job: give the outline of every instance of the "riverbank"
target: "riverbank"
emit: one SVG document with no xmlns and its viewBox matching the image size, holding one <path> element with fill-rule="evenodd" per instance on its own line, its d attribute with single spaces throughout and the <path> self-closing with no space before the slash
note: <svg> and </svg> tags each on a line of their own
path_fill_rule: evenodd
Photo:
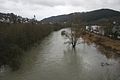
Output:
<svg viewBox="0 0 120 80">
<path fill-rule="evenodd" d="M 22 57 L 26 51 L 30 49 L 32 47 L 38 45 L 36 44 L 40 44 L 41 40 L 42 40 L 46 37 L 51 33 L 54 31 L 61 29 L 61 27 L 45 24 L 38 24 L 24 23 L 26 24 L 20 23 L 12 24 L 0 23 L 0 38 L 1 36 L 0 41 L 0 68 L 2 65 L 6 65 L 12 67 L 14 71 L 15 70 L 18 69 L 21 63 Z"/>
<path fill-rule="evenodd" d="M 118 54 L 120 54 L 120 41 L 118 40 L 114 40 L 107 37 L 95 34 L 94 33 L 86 32 L 87 33 L 83 35 L 83 39 L 88 43 L 95 43 L 95 44 L 103 46 L 105 49 L 111 50 Z"/>
</svg>

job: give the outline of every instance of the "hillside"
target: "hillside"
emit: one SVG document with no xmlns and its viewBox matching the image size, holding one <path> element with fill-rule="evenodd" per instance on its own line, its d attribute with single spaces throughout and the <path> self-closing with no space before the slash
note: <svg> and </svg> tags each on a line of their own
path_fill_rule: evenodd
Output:
<svg viewBox="0 0 120 80">
<path fill-rule="evenodd" d="M 30 23 L 36 21 L 33 17 L 33 19 L 25 18 L 22 17 L 14 14 L 15 13 L 0 13 L 0 23 Z"/>
<path fill-rule="evenodd" d="M 120 22 L 120 12 L 118 11 L 113 10 L 109 9 L 98 9 L 100 10 L 96 10 L 88 12 L 81 12 L 80 14 L 80 12 L 68 14 L 66 15 L 53 16 L 48 18 L 43 19 L 41 22 L 44 23 L 65 23 L 70 22 L 78 24 L 83 23 L 91 24 L 95 24 L 103 22 L 108 22 L 109 21 L 114 22 L 112 21 Z"/>
</svg>

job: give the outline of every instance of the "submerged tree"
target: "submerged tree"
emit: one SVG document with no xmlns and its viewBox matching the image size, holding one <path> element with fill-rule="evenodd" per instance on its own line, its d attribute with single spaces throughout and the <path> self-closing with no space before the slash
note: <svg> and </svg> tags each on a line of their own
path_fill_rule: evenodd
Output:
<svg viewBox="0 0 120 80">
<path fill-rule="evenodd" d="M 65 31 L 65 30 L 61 32 L 61 36 L 62 34 L 68 41 L 65 42 L 65 44 L 73 45 L 72 46 L 72 48 L 75 48 L 77 44 L 78 42 L 79 44 L 78 40 L 80 39 L 80 36 L 82 36 L 84 32 L 84 29 L 79 27 L 79 28 L 74 27 L 76 28 L 71 28 L 70 31 Z"/>
</svg>

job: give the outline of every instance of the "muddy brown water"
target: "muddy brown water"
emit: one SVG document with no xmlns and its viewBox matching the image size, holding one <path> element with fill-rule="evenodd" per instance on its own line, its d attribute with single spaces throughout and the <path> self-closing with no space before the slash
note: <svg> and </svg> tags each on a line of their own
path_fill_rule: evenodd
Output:
<svg viewBox="0 0 120 80">
<path fill-rule="evenodd" d="M 97 48 L 96 48 L 95 44 L 87 45 L 86 43 L 82 43 L 78 45 L 77 45 L 75 50 L 73 49 L 69 46 L 65 44 L 64 45 L 65 39 L 61 36 L 61 32 L 63 29 L 62 30 L 54 32 L 44 39 L 39 46 L 36 47 L 27 52 L 25 56 L 24 57 L 24 61 L 23 59 L 22 64 L 19 70 L 15 71 L 8 70 L 10 69 L 8 68 L 1 68 L 0 71 L 0 80 L 120 80 L 120 58 L 115 56 L 116 55 L 110 55 L 109 59 L 102 51 Z"/>
</svg>

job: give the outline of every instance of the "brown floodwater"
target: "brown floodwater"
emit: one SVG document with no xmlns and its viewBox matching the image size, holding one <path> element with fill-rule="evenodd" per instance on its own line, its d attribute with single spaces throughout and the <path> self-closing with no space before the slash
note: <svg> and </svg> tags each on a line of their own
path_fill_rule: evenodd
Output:
<svg viewBox="0 0 120 80">
<path fill-rule="evenodd" d="M 61 35 L 61 32 L 63 29 L 59 31 L 57 31 L 52 33 L 41 42 L 41 44 L 36 47 L 32 48 L 30 51 L 26 52 L 26 53 L 23 57 L 22 63 L 19 69 L 20 70 L 12 71 L 7 67 L 2 67 L 0 70 L 0 80 L 120 80 L 120 57 L 114 53 L 112 53 L 109 51 L 104 51 L 107 49 L 103 48 L 103 49 L 93 44 L 88 45 L 87 43 L 81 43 L 76 46 L 76 49 L 72 49 L 71 46 L 64 44 L 65 40 Z M 83 41 L 81 38 L 81 42 Z"/>
</svg>

